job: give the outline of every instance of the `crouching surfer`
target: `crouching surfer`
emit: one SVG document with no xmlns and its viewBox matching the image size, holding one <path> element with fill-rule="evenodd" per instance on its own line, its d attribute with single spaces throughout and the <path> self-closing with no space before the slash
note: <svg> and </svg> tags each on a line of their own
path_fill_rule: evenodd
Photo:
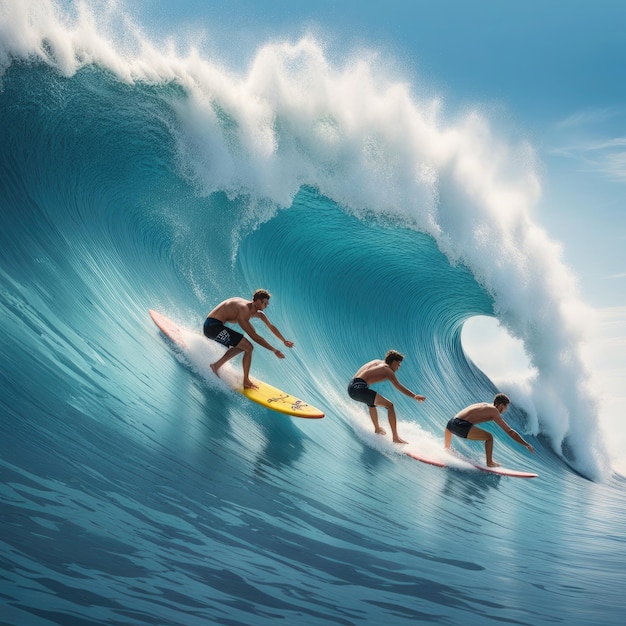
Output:
<svg viewBox="0 0 626 626">
<path fill-rule="evenodd" d="M 380 427 L 378 419 L 377 406 L 381 406 L 387 409 L 389 423 L 395 443 L 407 443 L 398 436 L 397 430 L 395 409 L 393 403 L 386 398 L 369 387 L 371 385 L 388 379 L 396 388 L 404 394 L 420 402 L 426 401 L 425 397 L 414 393 L 400 383 L 396 377 L 396 373 L 400 366 L 404 356 L 395 350 L 389 350 L 386 355 L 384 360 L 373 360 L 363 365 L 355 374 L 348 386 L 348 394 L 352 399 L 364 403 L 368 406 L 371 419 L 374 425 L 375 433 L 385 435 L 386 431 Z"/>
<path fill-rule="evenodd" d="M 453 418 L 448 421 L 445 431 L 445 448 L 449 450 L 453 434 L 466 439 L 484 441 L 485 443 L 486 463 L 488 467 L 497 467 L 501 465 L 493 461 L 493 435 L 475 425 L 493 420 L 501 428 L 514 440 L 524 446 L 533 454 L 534 448 L 528 443 L 513 429 L 503 420 L 502 415 L 508 408 L 511 400 L 504 394 L 496 394 L 492 405 L 486 402 L 473 404 L 463 409 Z"/>
<path fill-rule="evenodd" d="M 270 301 L 270 293 L 260 288 L 254 293 L 251 302 L 239 297 L 232 297 L 218 304 L 208 315 L 204 323 L 204 335 L 228 348 L 225 354 L 217 361 L 209 366 L 217 376 L 218 370 L 228 361 L 243 351 L 243 388 L 258 388 L 249 378 L 252 357 L 253 345 L 243 334 L 225 325 L 227 323 L 236 323 L 258 344 L 273 352 L 278 358 L 283 359 L 285 355 L 273 346 L 257 333 L 251 323 L 251 318 L 261 319 L 275 336 L 287 347 L 292 348 L 294 344 L 284 338 L 280 332 L 268 319 L 264 312 Z"/>
</svg>

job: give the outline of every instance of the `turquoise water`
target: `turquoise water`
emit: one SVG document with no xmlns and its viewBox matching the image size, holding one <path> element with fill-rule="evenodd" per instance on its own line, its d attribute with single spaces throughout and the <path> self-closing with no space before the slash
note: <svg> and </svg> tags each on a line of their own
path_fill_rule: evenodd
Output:
<svg viewBox="0 0 626 626">
<path fill-rule="evenodd" d="M 439 449 L 446 420 L 467 403 L 491 399 L 497 388 L 462 350 L 463 323 L 475 315 L 496 315 L 526 336 L 542 374 L 541 393 L 551 398 L 563 391 L 562 381 L 578 369 L 576 359 L 550 360 L 570 339 L 538 286 L 533 308 L 547 311 L 539 321 L 505 289 L 511 272 L 494 261 L 473 266 L 471 219 L 448 208 L 467 199 L 444 166 L 405 188 L 382 137 L 365 141 L 369 162 L 339 122 L 317 110 L 319 124 L 339 138 L 325 153 L 299 126 L 303 120 L 285 105 L 271 123 L 276 149 L 260 159 L 235 102 L 199 102 L 197 92 L 177 80 L 127 81 L 95 63 L 69 73 L 33 60 L 8 64 L 0 93 L 0 377 L 1 619 L 5 624 L 491 624 L 622 624 L 626 550 L 625 481 L 606 469 L 593 420 L 582 421 L 572 408 L 563 425 L 542 405 L 515 396 L 507 420 L 536 446 L 534 456 L 496 432 L 496 456 L 504 465 L 538 472 L 539 479 L 519 480 L 419 464 L 373 434 L 364 408 L 346 398 L 346 383 L 360 364 L 395 347 L 405 354 L 400 380 L 429 399 L 421 406 L 384 385 L 380 389 L 397 403 L 401 433 L 415 450 Z M 247 297 L 259 286 L 273 292 L 268 316 L 296 346 L 282 362 L 258 346 L 254 353 L 253 372 L 268 382 L 296 393 L 326 412 L 324 420 L 295 420 L 255 406 L 212 380 L 202 362 L 201 321 L 216 302 L 234 294 Z M 186 355 L 173 352 L 147 315 L 153 307 L 198 333 L 198 341 Z M 403 197 L 419 187 L 425 214 L 394 212 L 394 199 Z M 520 249 L 521 265 L 532 275 L 534 261 L 530 249 Z M 565 402 L 585 396 L 573 383 Z M 464 451 L 480 458 L 481 451 L 467 443 Z"/>
</svg>

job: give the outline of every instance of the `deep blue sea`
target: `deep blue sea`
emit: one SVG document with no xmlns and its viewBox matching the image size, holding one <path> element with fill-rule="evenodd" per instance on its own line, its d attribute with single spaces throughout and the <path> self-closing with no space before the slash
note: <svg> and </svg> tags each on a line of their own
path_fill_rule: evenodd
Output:
<svg viewBox="0 0 626 626">
<path fill-rule="evenodd" d="M 579 345 L 575 294 L 546 234 L 527 220 L 537 180 L 524 146 L 504 146 L 476 114 L 446 124 L 436 102 L 421 101 L 400 85 L 381 84 L 379 70 L 362 61 L 335 66 L 313 40 L 267 46 L 241 76 L 200 55 L 184 57 L 160 50 L 125 52 L 82 22 L 26 19 L 27 10 L 3 18 L 0 40 L 0 619 L 1 625 L 294 625 L 411 624 L 622 625 L 626 611 L 626 482 L 608 463 Z M 504 478 L 466 469 L 443 469 L 413 461 L 387 438 L 374 436 L 366 408 L 348 399 L 345 388 L 356 368 L 394 347 L 406 356 L 398 378 L 428 400 L 419 405 L 385 383 L 378 388 L 397 405 L 400 432 L 413 452 L 440 453 L 445 422 L 460 409 L 504 390 L 513 400 L 505 419 L 536 447 L 533 456 L 495 427 L 495 458 L 507 466 L 539 473 L 531 480 Z M 236 294 L 247 298 L 260 286 L 273 293 L 267 316 L 295 345 L 281 361 L 257 345 L 252 374 L 305 399 L 327 413 L 323 420 L 298 420 L 265 409 L 230 391 L 210 374 L 211 348 L 200 332 L 205 315 L 220 300 Z M 463 352 L 463 324 L 476 315 L 493 316 L 524 343 L 537 375 L 531 380 L 496 384 Z M 148 309 L 157 309 L 198 335 L 187 351 L 175 351 L 151 321 Z M 481 460 L 482 447 L 456 439 L 456 447 Z"/>
</svg>

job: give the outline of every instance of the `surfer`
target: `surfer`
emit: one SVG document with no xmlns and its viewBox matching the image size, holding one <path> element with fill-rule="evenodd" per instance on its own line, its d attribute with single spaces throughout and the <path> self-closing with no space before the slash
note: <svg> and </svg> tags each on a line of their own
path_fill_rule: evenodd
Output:
<svg viewBox="0 0 626 626">
<path fill-rule="evenodd" d="M 400 383 L 396 377 L 396 373 L 400 366 L 404 356 L 395 350 L 388 350 L 384 360 L 373 360 L 363 365 L 356 373 L 348 386 L 348 394 L 352 399 L 367 404 L 376 434 L 386 435 L 386 431 L 379 425 L 377 406 L 382 406 L 386 408 L 388 413 L 388 419 L 392 432 L 394 443 L 408 443 L 398 437 L 396 422 L 396 415 L 393 403 L 377 392 L 369 388 L 369 385 L 383 381 L 388 380 L 400 391 L 406 395 L 420 402 L 426 401 L 425 397 L 414 393 Z"/>
<path fill-rule="evenodd" d="M 278 329 L 271 323 L 263 312 L 269 304 L 271 295 L 268 291 L 261 289 L 255 291 L 250 301 L 240 297 L 232 297 L 218 304 L 208 315 L 204 323 L 203 331 L 205 336 L 227 347 L 226 353 L 217 361 L 209 366 L 217 376 L 220 368 L 228 361 L 243 351 L 243 388 L 258 388 L 249 378 L 252 357 L 253 345 L 243 334 L 226 326 L 225 323 L 236 323 L 256 342 L 274 353 L 278 358 L 283 359 L 285 355 L 280 350 L 276 349 L 256 332 L 251 322 L 251 318 L 259 318 L 264 322 L 276 337 L 282 341 L 285 346 L 291 348 L 294 344 L 284 338 Z"/>
<path fill-rule="evenodd" d="M 475 424 L 491 421 L 495 422 L 514 440 L 527 448 L 533 454 L 534 448 L 528 443 L 513 429 L 507 424 L 501 416 L 508 408 L 511 400 L 504 394 L 496 394 L 492 405 L 486 402 L 473 404 L 463 409 L 453 418 L 448 421 L 445 431 L 445 448 L 449 450 L 453 434 L 471 440 L 485 441 L 486 462 L 488 467 L 500 467 L 499 463 L 494 462 L 492 457 L 493 445 L 493 434 L 479 428 Z"/>
</svg>

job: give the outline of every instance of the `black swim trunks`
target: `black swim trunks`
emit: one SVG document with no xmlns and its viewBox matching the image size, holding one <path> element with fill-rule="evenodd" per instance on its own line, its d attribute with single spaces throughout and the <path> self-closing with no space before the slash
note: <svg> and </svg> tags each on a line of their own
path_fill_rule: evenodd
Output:
<svg viewBox="0 0 626 626">
<path fill-rule="evenodd" d="M 365 403 L 370 407 L 375 407 L 374 401 L 377 394 L 374 390 L 370 389 L 366 381 L 360 378 L 353 378 L 348 385 L 348 395 L 354 400 Z"/>
<path fill-rule="evenodd" d="M 467 438 L 469 431 L 473 426 L 471 422 L 461 419 L 455 417 L 449 420 L 447 424 L 447 429 L 456 435 L 463 438 Z"/>
<path fill-rule="evenodd" d="M 209 317 L 208 316 L 204 323 L 203 330 L 205 336 L 227 347 L 234 347 L 238 345 L 243 337 L 241 333 L 225 326 L 220 320 Z"/>
</svg>

